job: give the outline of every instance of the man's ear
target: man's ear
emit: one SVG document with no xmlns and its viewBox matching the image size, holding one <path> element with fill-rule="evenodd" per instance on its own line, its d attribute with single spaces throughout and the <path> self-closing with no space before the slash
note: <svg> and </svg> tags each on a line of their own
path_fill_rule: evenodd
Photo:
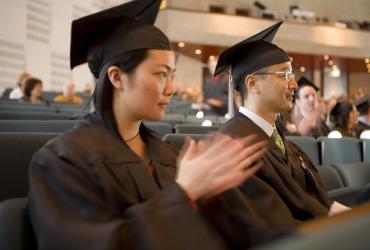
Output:
<svg viewBox="0 0 370 250">
<path fill-rule="evenodd" d="M 244 81 L 247 91 L 251 93 L 259 93 L 259 85 L 258 85 L 256 80 L 254 76 L 250 75 L 248 75 L 245 79 L 245 83 Z"/>
<path fill-rule="evenodd" d="M 127 73 L 122 72 L 117 66 L 112 66 L 108 68 L 108 76 L 110 80 L 110 81 L 115 88 L 119 90 L 123 90 L 124 88 L 124 86 L 128 79 L 128 77 Z"/>
</svg>

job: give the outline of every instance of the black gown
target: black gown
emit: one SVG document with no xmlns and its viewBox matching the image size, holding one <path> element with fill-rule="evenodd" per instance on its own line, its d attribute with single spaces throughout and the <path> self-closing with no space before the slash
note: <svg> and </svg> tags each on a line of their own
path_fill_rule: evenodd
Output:
<svg viewBox="0 0 370 250">
<path fill-rule="evenodd" d="M 78 128 L 73 129 L 49 141 L 40 151 L 35 154 L 31 163 L 29 178 L 30 186 L 28 206 L 39 249 L 111 249 L 226 249 L 223 241 L 216 231 L 211 227 L 198 210 L 194 209 L 182 188 L 174 181 L 177 151 L 154 136 L 143 124 L 140 129 L 140 134 L 146 143 L 150 158 L 155 168 L 152 174 L 138 156 L 131 151 L 128 146 L 102 125 L 102 123 L 96 115 L 91 116 L 80 123 Z"/>
<path fill-rule="evenodd" d="M 264 163 L 262 168 L 253 176 L 246 181 L 238 188 L 231 189 L 213 200 L 206 208 L 205 214 L 209 217 L 210 221 L 218 230 L 232 249 L 243 249 L 270 241 L 295 229 L 299 224 L 311 219 L 327 216 L 331 203 L 328 198 L 317 170 L 300 148 L 292 142 L 283 139 L 287 155 L 283 155 L 272 139 L 259 127 L 243 114 L 238 113 L 221 128 L 220 132 L 228 134 L 234 137 L 243 137 L 254 134 L 258 135 L 256 141 L 269 140 L 268 151 L 263 158 Z"/>
</svg>

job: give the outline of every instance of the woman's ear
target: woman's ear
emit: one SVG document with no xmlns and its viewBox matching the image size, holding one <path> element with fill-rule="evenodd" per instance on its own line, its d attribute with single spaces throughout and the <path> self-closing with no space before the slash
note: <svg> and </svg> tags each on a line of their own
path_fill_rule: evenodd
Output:
<svg viewBox="0 0 370 250">
<path fill-rule="evenodd" d="M 254 76 L 248 75 L 245 79 L 245 83 L 247 91 L 251 93 L 259 93 L 259 87 Z"/>
<path fill-rule="evenodd" d="M 119 90 L 123 90 L 124 89 L 124 85 L 126 82 L 128 78 L 127 73 L 122 72 L 117 66 L 112 66 L 108 68 L 108 72 L 107 73 L 110 80 L 112 84 L 115 88 Z"/>
</svg>

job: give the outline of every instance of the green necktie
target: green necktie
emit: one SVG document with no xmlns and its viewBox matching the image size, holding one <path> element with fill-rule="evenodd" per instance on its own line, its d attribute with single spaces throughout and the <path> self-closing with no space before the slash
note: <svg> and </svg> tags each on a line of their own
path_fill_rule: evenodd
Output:
<svg viewBox="0 0 370 250">
<path fill-rule="evenodd" d="M 273 139 L 275 143 L 283 154 L 285 155 L 285 147 L 282 139 L 280 135 L 276 129 L 274 128 L 271 138 Z"/>
</svg>

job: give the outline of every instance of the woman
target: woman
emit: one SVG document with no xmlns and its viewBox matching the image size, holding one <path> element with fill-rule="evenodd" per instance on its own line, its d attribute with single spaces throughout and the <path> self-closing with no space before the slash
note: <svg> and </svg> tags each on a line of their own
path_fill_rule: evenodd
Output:
<svg viewBox="0 0 370 250">
<path fill-rule="evenodd" d="M 262 156 L 265 143 L 250 145 L 253 138 L 233 139 L 225 135 L 217 135 L 206 141 L 196 142 L 191 140 L 186 151 L 179 157 L 174 149 L 154 136 L 150 130 L 142 124 L 142 120 L 160 120 L 174 91 L 172 79 L 175 71 L 175 57 L 167 37 L 158 29 L 152 26 L 161 1 L 135 1 L 77 20 L 72 23 L 71 67 L 87 61 L 92 72 L 98 80 L 93 96 L 96 112 L 89 115 L 74 129 L 52 140 L 34 156 L 30 168 L 29 210 L 39 249 L 221 249 L 225 247 L 220 237 L 205 220 L 197 208 L 196 202 L 205 200 L 241 183 L 260 168 L 260 163 L 248 168 Z"/>
<path fill-rule="evenodd" d="M 42 104 L 46 103 L 44 99 L 42 97 L 42 82 L 40 79 L 31 77 L 32 78 L 27 79 L 24 86 L 24 96 L 19 100 L 22 102 L 29 102 L 33 104 Z"/>
<path fill-rule="evenodd" d="M 334 119 L 334 123 L 335 125 L 334 130 L 337 130 L 342 133 L 343 136 L 360 138 L 359 137 L 362 132 L 362 131 L 366 129 L 364 126 L 358 124 L 358 121 L 359 113 L 356 108 L 356 106 L 351 103 L 347 102 L 341 102 L 343 103 L 338 103 L 336 104 L 331 112 L 332 118 Z"/>
</svg>

